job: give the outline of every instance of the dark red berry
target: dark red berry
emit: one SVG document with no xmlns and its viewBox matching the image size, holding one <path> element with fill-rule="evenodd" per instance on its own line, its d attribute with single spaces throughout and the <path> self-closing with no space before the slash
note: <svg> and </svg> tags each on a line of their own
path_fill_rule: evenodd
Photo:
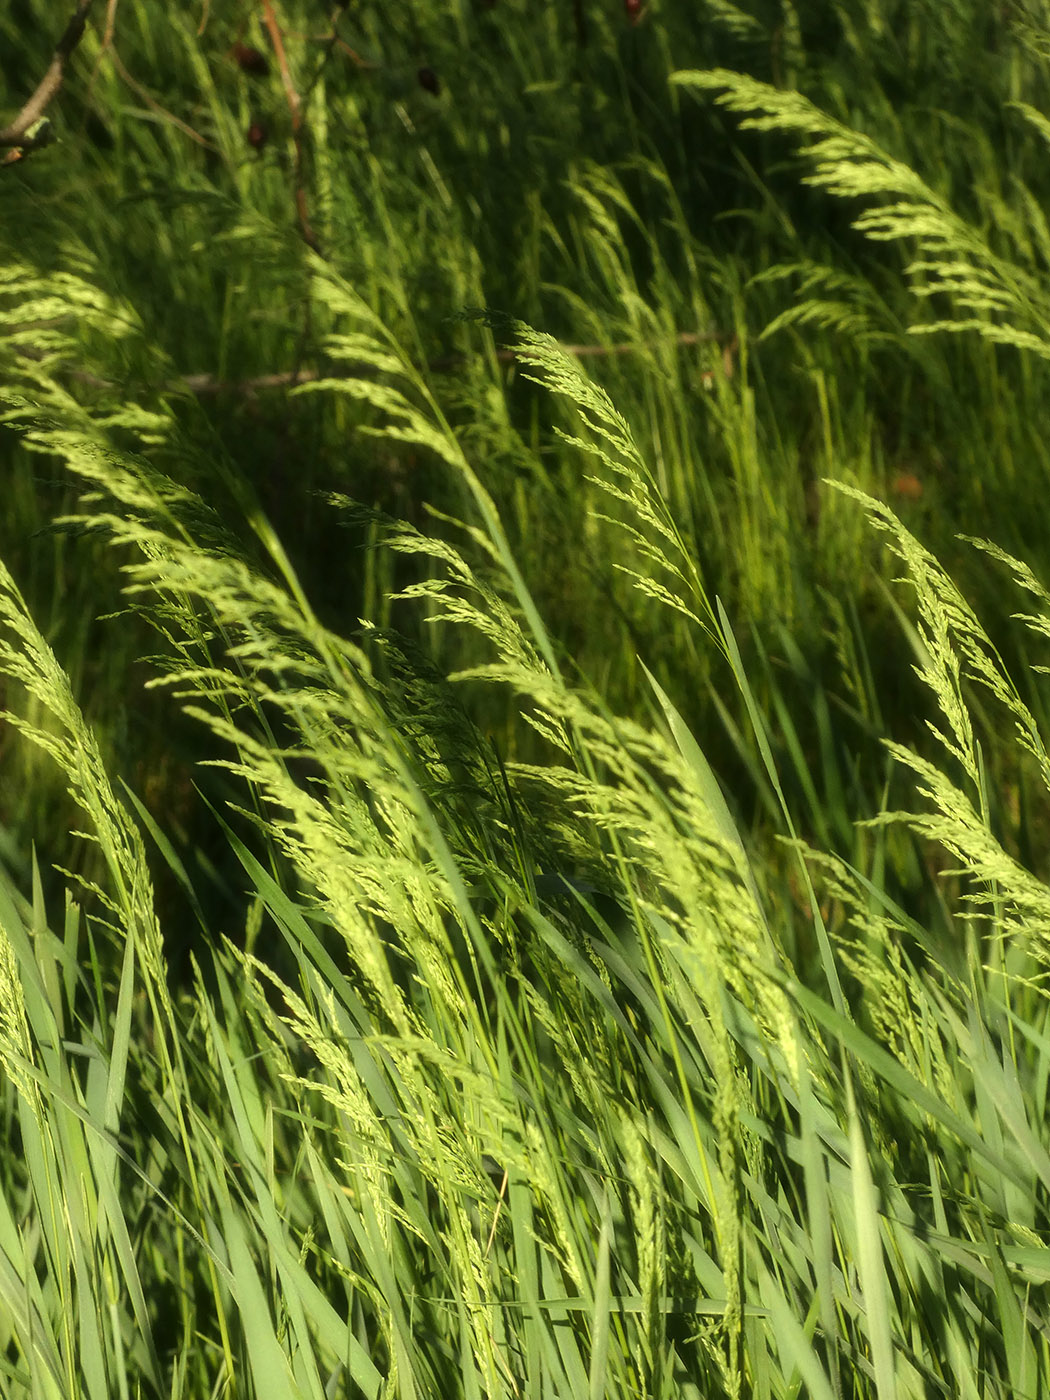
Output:
<svg viewBox="0 0 1050 1400">
<path fill-rule="evenodd" d="M 629 22 L 633 25 L 637 23 L 641 16 L 643 6 L 641 0 L 624 0 L 624 4 L 625 12 Z"/>
<path fill-rule="evenodd" d="M 267 129 L 261 122 L 253 122 L 250 126 L 247 133 L 247 138 L 248 142 L 254 149 L 259 150 L 266 144 L 269 134 Z"/>
<path fill-rule="evenodd" d="M 266 55 L 256 48 L 236 42 L 230 50 L 231 57 L 244 72 L 254 76 L 266 76 L 269 71 L 269 64 Z"/>
<path fill-rule="evenodd" d="M 892 492 L 900 498 L 911 501 L 917 501 L 921 499 L 924 493 L 923 483 L 917 476 L 909 472 L 902 472 L 896 475 L 891 485 Z"/>
<path fill-rule="evenodd" d="M 440 80 L 436 74 L 431 68 L 425 66 L 420 68 L 417 73 L 417 78 L 420 85 L 423 89 L 436 96 L 440 94 L 441 88 Z"/>
</svg>

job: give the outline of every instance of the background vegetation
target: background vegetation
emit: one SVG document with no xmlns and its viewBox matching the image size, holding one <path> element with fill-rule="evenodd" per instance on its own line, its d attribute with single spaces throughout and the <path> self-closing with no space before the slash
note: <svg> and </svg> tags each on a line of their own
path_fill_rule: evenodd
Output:
<svg viewBox="0 0 1050 1400">
<path fill-rule="evenodd" d="M 152 0 L 81 1 L 86 20 L 39 127 L 7 135 L 2 169 L 0 652 L 0 1047 L 6 1153 L 0 1155 L 0 1364 L 12 1395 L 828 1395 L 1041 1395 L 1047 1387 L 1046 1098 L 1047 756 L 1041 646 L 1047 632 L 1048 84 L 1050 17 L 1044 3 L 512 3 L 157 6 Z M 48 69 L 59 37 L 51 5 L 15 0 L 0 16 L 0 72 L 13 114 Z"/>
</svg>

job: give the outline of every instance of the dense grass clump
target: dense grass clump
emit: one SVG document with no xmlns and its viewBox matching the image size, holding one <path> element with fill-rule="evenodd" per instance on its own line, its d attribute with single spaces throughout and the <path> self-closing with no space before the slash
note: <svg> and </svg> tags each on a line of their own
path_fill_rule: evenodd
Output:
<svg viewBox="0 0 1050 1400">
<path fill-rule="evenodd" d="M 1040 1396 L 1050 1387 L 1046 999 L 1050 767 L 1042 647 L 1050 628 L 1047 494 L 1046 16 L 1035 6 L 807 5 L 417 4 L 410 8 L 265 2 L 248 14 L 125 0 L 93 8 L 47 108 L 56 143 L 33 128 L 4 147 L 0 280 L 0 715 L 0 1391 L 6 1396 L 536 1397 Z M 0 71 L 27 97 L 55 45 L 49 6 L 25 0 L 0 17 Z"/>
<path fill-rule="evenodd" d="M 1050 786 L 1050 761 L 1037 726 L 961 594 L 887 507 L 860 497 L 914 584 L 922 676 L 936 704 L 943 768 L 895 745 L 892 757 L 917 775 L 925 809 L 879 818 L 864 869 L 798 843 L 791 857 L 818 951 L 814 966 L 796 965 L 797 916 L 752 861 L 702 751 L 664 689 L 649 677 L 662 722 L 650 728 L 612 714 L 594 691 L 568 681 L 487 493 L 427 390 L 375 315 L 347 285 L 319 265 L 316 292 L 333 319 L 328 356 L 358 368 L 301 391 L 371 397 L 398 439 L 426 446 L 459 475 L 478 521 L 444 538 L 382 525 L 384 547 L 429 562 L 429 576 L 403 594 L 435 626 L 473 631 L 480 663 L 449 680 L 373 627 L 348 640 L 317 618 L 275 536 L 260 530 L 269 558 L 249 562 L 202 500 L 106 441 L 111 425 L 58 426 L 45 410 L 17 411 L 28 444 L 61 457 L 88 489 L 75 522 L 117 550 L 130 603 L 164 638 L 162 684 L 217 741 L 240 797 L 222 823 L 249 896 L 246 926 L 192 962 L 192 991 L 172 987 L 139 818 L 195 900 L 184 866 L 137 796 L 115 790 L 62 671 L 5 571 L 1 668 L 28 696 L 21 728 L 59 763 L 107 873 L 52 928 L 39 880 L 31 902 L 3 894 L 5 1139 L 19 1148 L 4 1158 L 6 1370 L 11 1391 L 200 1394 L 217 1384 L 242 1394 L 788 1394 L 801 1379 L 816 1394 L 957 1392 L 978 1374 L 985 1393 L 1030 1393 L 1046 1359 L 1033 1297 L 1043 1285 L 1042 1219 L 1050 1166 L 1038 1123 L 1047 887 L 1005 854 L 993 831 L 965 687 L 981 685 L 1012 720 L 1017 740 Z M 636 548 L 635 586 L 687 619 L 737 678 L 777 787 L 769 745 L 724 607 L 709 598 L 625 419 L 552 340 L 520 329 L 515 353 L 536 381 L 571 399 L 587 428 L 597 476 Z M 894 822 L 948 850 L 965 882 L 948 941 L 918 926 L 877 884 Z M 470 718 L 462 690 L 506 686 L 548 755 L 545 763 L 502 762 Z M 1028 569 L 999 555 L 1044 607 L 1050 599 Z"/>
</svg>

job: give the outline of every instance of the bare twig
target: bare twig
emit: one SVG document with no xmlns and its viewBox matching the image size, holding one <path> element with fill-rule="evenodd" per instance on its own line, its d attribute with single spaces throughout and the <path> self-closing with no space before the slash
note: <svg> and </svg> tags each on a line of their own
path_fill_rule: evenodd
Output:
<svg viewBox="0 0 1050 1400">
<path fill-rule="evenodd" d="M 77 8 L 57 44 L 49 67 L 35 90 L 13 122 L 0 131 L 0 147 L 16 147 L 24 144 L 29 130 L 42 116 L 47 106 L 60 89 L 64 76 L 65 64 L 82 37 L 93 0 L 78 0 Z"/>
<path fill-rule="evenodd" d="M 108 0 L 108 3 L 102 45 L 103 52 L 112 43 L 115 30 L 116 15 L 116 11 L 119 0 Z"/>
<path fill-rule="evenodd" d="M 168 393 L 188 390 L 203 397 L 226 393 L 249 398 L 260 392 L 286 389 L 325 378 L 349 377 L 349 373 L 361 373 L 360 368 L 348 371 L 299 368 L 240 380 L 222 380 L 207 374 L 186 375 L 159 386 L 159 391 Z M 735 371 L 735 357 L 738 347 L 737 337 L 715 331 L 679 333 L 671 343 L 682 349 L 707 343 L 721 347 L 721 366 L 724 377 L 731 380 Z M 661 341 L 649 340 L 642 342 L 627 342 L 610 345 L 562 344 L 560 349 L 578 359 L 626 355 L 657 346 Z M 451 372 L 464 363 L 467 357 L 461 353 L 430 360 L 425 368 L 434 374 Z M 118 387 L 113 383 L 83 371 L 72 371 L 71 377 L 80 383 L 99 389 Z M 494 353 L 498 363 L 509 364 L 517 361 L 516 351 L 501 348 Z M 710 389 L 715 379 L 715 370 L 701 372 L 702 383 Z"/>
<path fill-rule="evenodd" d="M 186 390 L 203 397 L 226 393 L 249 398 L 259 392 L 286 389 L 323 379 L 341 378 L 362 373 L 362 366 L 344 370 L 329 368 L 323 370 L 302 368 L 263 375 L 241 380 L 222 380 L 207 374 L 186 375 L 152 387 L 159 393 L 175 393 Z M 703 344 L 721 347 L 721 374 L 727 379 L 733 379 L 739 343 L 737 335 L 714 331 L 680 333 L 670 342 L 681 349 Z M 666 342 L 648 340 L 609 345 L 561 344 L 560 348 L 566 353 L 578 358 L 618 356 L 639 352 Z M 116 383 L 82 370 L 71 370 L 70 377 L 76 382 L 99 390 L 118 388 Z M 429 372 L 448 373 L 462 365 L 468 357 L 463 354 L 454 354 L 429 361 L 426 367 Z M 63 317 L 22 325 L 21 330 L 56 328 L 64 323 Z M 509 348 L 495 351 L 496 361 L 505 364 L 516 363 L 517 353 Z M 701 381 L 707 389 L 713 387 L 717 371 L 708 369 L 701 372 Z M 21 347 L 19 353 L 25 358 L 34 357 L 31 347 Z"/>
<path fill-rule="evenodd" d="M 341 38 L 338 31 L 338 23 L 345 6 L 341 4 L 333 14 L 330 34 L 322 36 L 305 35 L 307 42 L 318 42 L 324 45 L 322 56 L 309 82 L 303 95 L 304 100 L 308 100 L 337 48 L 341 49 L 351 60 L 358 69 L 367 69 L 375 66 L 366 61 Z"/>
<path fill-rule="evenodd" d="M 228 393 L 250 396 L 259 391 L 282 389 L 324 378 L 346 377 L 330 370 L 298 369 L 265 375 L 239 381 L 222 381 L 207 375 L 188 375 L 170 387 L 183 387 L 200 396 Z M 674 344 L 682 348 L 705 343 L 721 345 L 722 349 L 722 369 L 728 379 L 734 372 L 733 358 L 737 343 L 736 336 L 726 336 L 716 332 L 684 332 L 675 337 Z M 560 349 L 576 358 L 598 358 L 636 353 L 659 343 L 655 340 L 637 343 L 629 342 L 608 345 L 562 344 Z M 426 370 L 436 373 L 449 373 L 464 363 L 467 356 L 457 353 L 428 361 Z M 505 364 L 515 363 L 518 357 L 513 349 L 500 349 L 495 352 L 496 361 Z M 705 384 L 713 381 L 712 371 L 703 374 Z"/>
<path fill-rule="evenodd" d="M 573 0 L 574 19 L 577 43 L 580 48 L 586 46 L 588 37 L 587 24 L 584 4 L 584 0 Z"/>
<path fill-rule="evenodd" d="M 264 19 L 273 47 L 282 79 L 289 108 L 291 113 L 294 133 L 298 135 L 301 123 L 300 100 L 291 75 L 283 42 L 283 36 L 270 0 L 263 0 Z"/>
<path fill-rule="evenodd" d="M 321 254 L 320 243 L 310 221 L 305 189 L 301 101 L 292 78 L 284 46 L 282 34 L 271 1 L 263 0 L 264 22 L 267 28 L 281 75 L 292 120 L 292 128 L 295 157 L 295 199 L 300 228 L 304 241 L 317 253 Z"/>
</svg>

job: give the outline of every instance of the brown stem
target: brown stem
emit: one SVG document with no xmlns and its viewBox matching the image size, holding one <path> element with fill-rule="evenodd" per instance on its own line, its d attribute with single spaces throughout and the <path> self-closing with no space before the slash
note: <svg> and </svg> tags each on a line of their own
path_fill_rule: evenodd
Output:
<svg viewBox="0 0 1050 1400">
<path fill-rule="evenodd" d="M 341 374 L 337 371 L 301 368 L 238 380 L 222 380 L 206 374 L 187 375 L 162 386 L 162 392 L 172 392 L 184 389 L 201 396 L 231 393 L 248 397 L 260 391 L 284 389 L 325 378 L 349 377 L 349 372 Z M 733 377 L 734 359 L 738 344 L 736 336 L 709 331 L 679 333 L 672 342 L 679 347 L 689 347 L 701 344 L 716 344 L 722 348 L 722 369 L 727 379 Z M 626 342 L 609 345 L 563 344 L 559 347 L 566 353 L 577 358 L 598 358 L 631 354 L 661 343 L 650 340 L 642 342 Z M 432 373 L 446 373 L 456 369 L 467 357 L 457 353 L 429 361 L 426 368 Z M 76 370 L 72 378 L 97 388 L 115 388 L 110 382 Z M 506 364 L 517 362 L 517 353 L 510 348 L 495 351 L 496 361 Z M 709 370 L 701 375 L 705 384 L 713 383 L 714 372 Z"/>
<path fill-rule="evenodd" d="M 282 80 L 292 120 L 292 130 L 295 155 L 295 202 L 300 228 L 304 240 L 318 255 L 322 252 L 319 241 L 310 221 L 304 178 L 303 131 L 301 102 L 292 77 L 285 50 L 282 35 L 271 0 L 263 0 L 264 22 L 268 30 Z"/>
<path fill-rule="evenodd" d="M 49 67 L 35 90 L 13 122 L 0 131 L 0 147 L 12 147 L 22 145 L 28 131 L 42 116 L 47 106 L 60 89 L 64 76 L 65 64 L 82 37 L 91 5 L 94 0 L 78 0 L 77 8 L 57 44 Z"/>
<path fill-rule="evenodd" d="M 285 389 L 324 378 L 349 377 L 350 372 L 300 368 L 239 380 L 221 380 L 207 374 L 186 375 L 160 385 L 160 392 L 170 393 L 185 390 L 203 396 L 231 393 L 249 397 L 260 391 Z M 722 372 L 727 379 L 733 378 L 738 342 L 737 336 L 714 331 L 681 333 L 674 337 L 673 345 L 686 348 L 702 344 L 719 345 L 722 351 Z M 615 343 L 611 345 L 560 344 L 562 351 L 577 358 L 597 358 L 629 354 L 659 345 L 661 341 Z M 429 361 L 426 367 L 429 372 L 448 373 L 465 362 L 466 355 L 456 353 Z M 73 370 L 70 377 L 78 382 L 100 390 L 118 387 L 114 383 L 84 371 Z M 507 348 L 495 351 L 496 361 L 506 364 L 517 362 L 517 352 Z M 715 371 L 706 369 L 700 377 L 707 387 L 714 383 Z M 59 319 L 37 323 L 41 328 L 61 325 Z"/>
<path fill-rule="evenodd" d="M 199 395 L 209 395 L 227 392 L 250 395 L 258 391 L 286 388 L 324 378 L 345 377 L 328 370 L 299 369 L 271 374 L 240 381 L 221 381 L 207 375 L 188 375 L 177 383 Z M 735 336 L 728 337 L 716 332 L 683 332 L 674 338 L 676 346 L 687 347 L 703 343 L 716 343 L 723 347 L 723 370 L 728 378 L 733 376 L 733 354 L 737 343 Z M 566 353 L 577 358 L 598 358 L 635 353 L 658 343 L 653 340 L 639 343 L 618 343 L 611 345 L 563 344 L 559 347 Z M 457 353 L 428 361 L 427 370 L 436 373 L 450 372 L 463 363 L 467 356 Z M 507 364 L 516 362 L 518 357 L 513 349 L 499 349 L 494 354 L 498 362 Z"/>
<path fill-rule="evenodd" d="M 300 128 L 300 106 L 299 97 L 292 78 L 283 42 L 283 36 L 270 0 L 263 0 L 264 21 L 268 30 L 282 79 L 289 108 L 292 116 L 293 132 L 298 135 Z"/>
<path fill-rule="evenodd" d="M 586 16 L 584 6 L 584 0 L 573 0 L 574 19 L 577 43 L 581 48 L 586 46 L 588 37 Z"/>
</svg>

